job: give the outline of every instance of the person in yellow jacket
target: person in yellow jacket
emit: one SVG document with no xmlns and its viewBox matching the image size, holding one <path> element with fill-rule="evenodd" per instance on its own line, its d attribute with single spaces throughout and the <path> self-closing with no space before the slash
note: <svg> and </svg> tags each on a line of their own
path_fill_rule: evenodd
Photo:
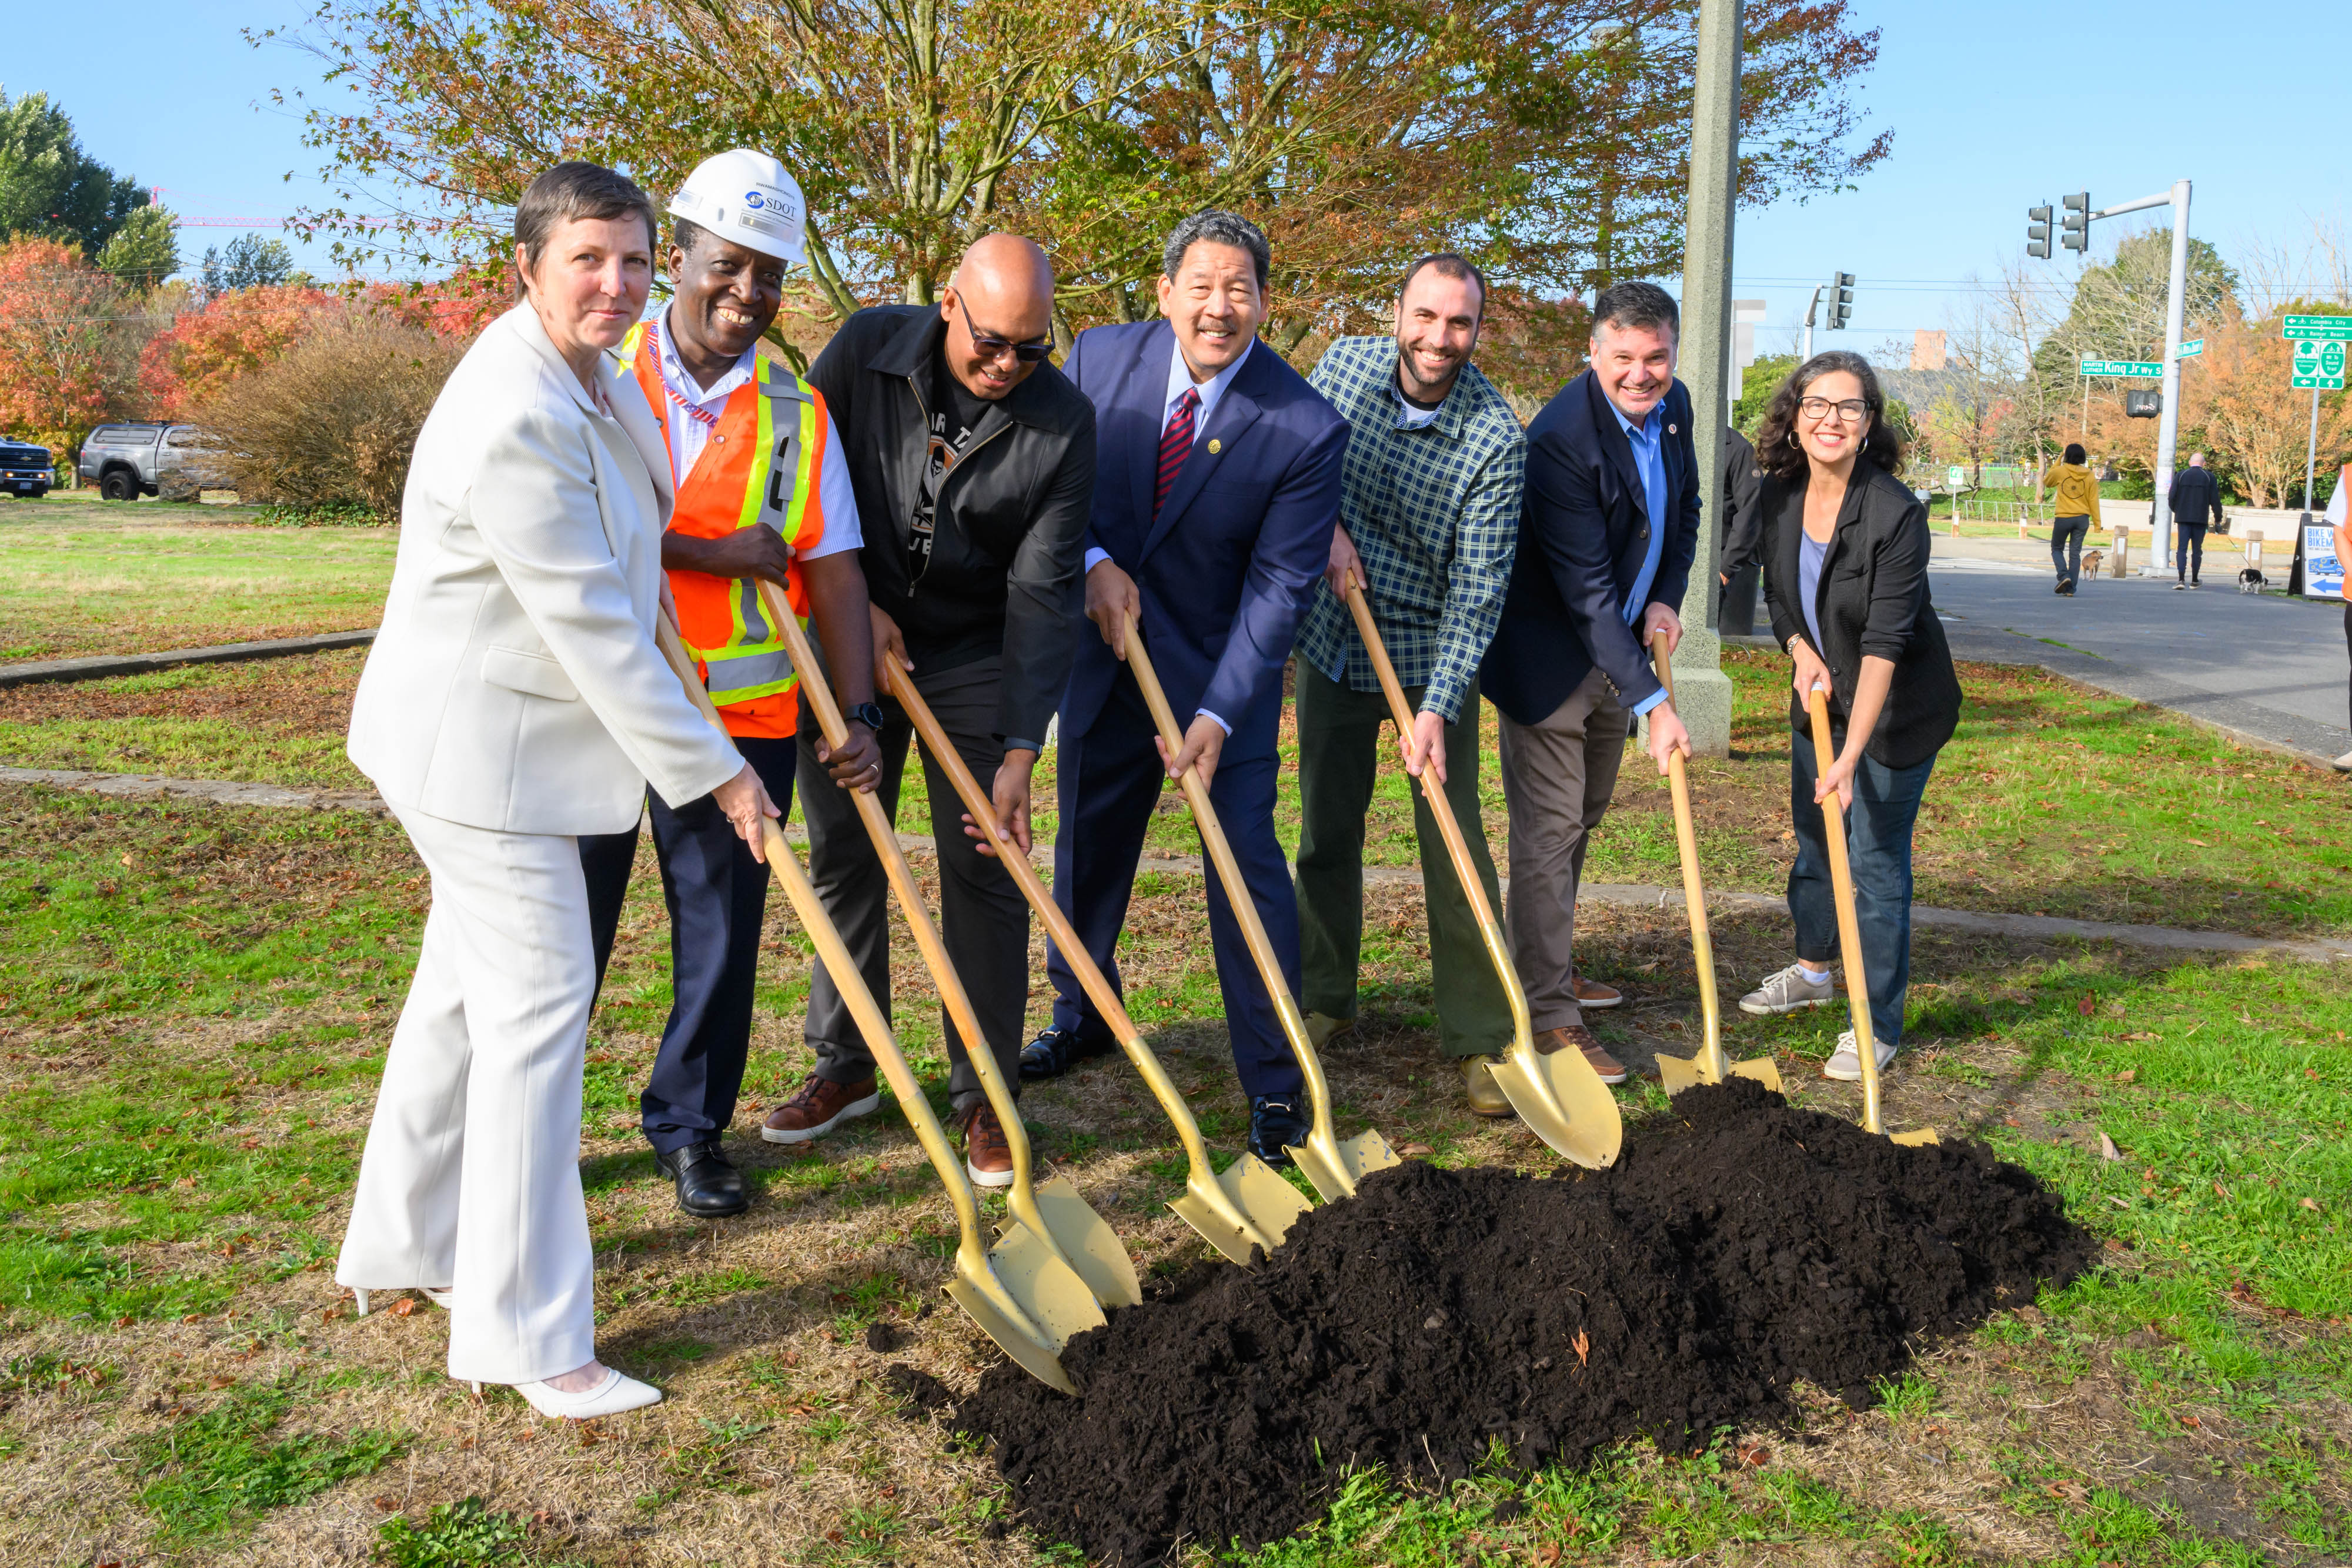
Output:
<svg viewBox="0 0 2352 1568">
<path fill-rule="evenodd" d="M 851 723 L 847 746 L 825 758 L 837 787 L 872 789 L 881 779 L 868 597 L 859 559 L 862 531 L 840 437 L 822 395 L 782 361 L 759 355 L 757 345 L 779 311 L 788 266 L 804 260 L 803 193 L 780 162 L 765 153 L 736 149 L 704 161 L 671 201 L 670 305 L 630 330 L 618 350 L 622 373 L 637 381 L 662 429 L 677 494 L 661 549 L 681 634 L 739 750 L 786 812 L 796 769 L 799 676 L 757 590 L 761 580 L 781 586 L 794 613 L 815 629 Z M 749 1204 L 742 1177 L 721 1151 L 745 1070 L 769 873 L 706 800 L 674 809 L 655 795 L 647 805 L 671 925 L 673 1002 L 651 1076 L 640 1098 L 642 1128 L 685 1213 L 704 1218 L 740 1213 Z M 580 838 L 600 985 L 608 960 L 638 841 L 635 825 L 625 832 Z"/>
<path fill-rule="evenodd" d="M 2055 517 L 2051 545 L 2057 577 L 2056 594 L 2074 597 L 2080 572 L 2081 556 L 2086 532 L 2100 524 L 2098 481 L 2086 465 L 2086 450 L 2079 444 L 2068 444 L 2060 460 L 2042 476 L 2041 484 L 2055 488 Z"/>
</svg>

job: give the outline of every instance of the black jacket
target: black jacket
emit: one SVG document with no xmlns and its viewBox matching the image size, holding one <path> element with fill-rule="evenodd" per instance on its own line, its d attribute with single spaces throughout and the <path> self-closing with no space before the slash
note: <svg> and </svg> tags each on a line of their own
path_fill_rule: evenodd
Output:
<svg viewBox="0 0 2352 1568">
<path fill-rule="evenodd" d="M 1718 531 L 1721 552 L 1717 570 L 1720 576 L 1732 577 L 1758 559 L 1763 530 L 1757 498 L 1762 476 L 1751 441 L 1735 427 L 1727 427 L 1723 453 L 1724 472 L 1720 503 L 1723 526 Z"/>
<path fill-rule="evenodd" d="M 1660 689 L 1637 627 L 1623 621 L 1622 607 L 1647 552 L 1650 527 L 1646 498 L 1629 439 L 1594 375 L 1587 370 L 1553 397 L 1528 428 L 1526 486 L 1514 568 L 1498 628 L 1483 663 L 1479 688 L 1502 712 L 1524 726 L 1542 722 L 1599 666 L 1622 703 L 1631 706 Z M 1669 495 L 1665 538 L 1646 601 L 1680 609 L 1696 547 L 1701 502 L 1688 392 L 1677 380 L 1663 403 L 1662 456 Z"/>
<path fill-rule="evenodd" d="M 1930 601 L 1927 576 L 1930 542 L 1926 509 L 1912 492 L 1892 476 L 1864 463 L 1858 465 L 1845 495 L 1823 564 L 1816 603 L 1823 657 L 1832 675 L 1831 716 L 1839 746 L 1864 655 L 1887 658 L 1895 664 L 1892 686 L 1865 754 L 1885 767 L 1908 768 L 1931 758 L 1954 732 L 1963 698 L 1945 634 Z M 1800 608 L 1800 549 L 1803 535 L 1804 484 L 1766 476 L 1757 501 L 1765 526 L 1765 577 L 1776 637 L 1785 648 L 1793 635 L 1813 641 Z M 1791 693 L 1790 716 L 1801 744 L 1810 744 L 1810 716 Z"/>
<path fill-rule="evenodd" d="M 2210 469 L 2191 465 L 2174 473 L 2168 494 L 2170 511 L 2175 521 L 2183 526 L 2202 528 L 2222 521 L 2222 511 L 2217 481 Z"/>
<path fill-rule="evenodd" d="M 930 370 L 946 326 L 934 306 L 885 306 L 854 313 L 819 355 L 808 377 L 825 398 L 843 439 L 865 542 L 861 560 L 872 601 L 898 622 L 919 674 L 945 669 L 1002 653 L 1003 671 L 997 735 L 1041 744 L 1068 677 L 1082 605 L 1078 581 L 1097 466 L 1094 407 L 1052 364 L 1042 364 L 983 415 L 971 448 L 948 476 L 938 505 L 931 562 L 919 584 L 909 584 L 907 554 L 911 517 L 928 456 Z"/>
</svg>

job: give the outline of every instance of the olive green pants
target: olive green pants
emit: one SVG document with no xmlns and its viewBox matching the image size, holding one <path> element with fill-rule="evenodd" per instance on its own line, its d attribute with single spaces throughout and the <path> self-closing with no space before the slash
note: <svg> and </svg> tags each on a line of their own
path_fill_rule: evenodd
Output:
<svg viewBox="0 0 2352 1568">
<path fill-rule="evenodd" d="M 1296 880 L 1301 936 L 1303 1009 L 1337 1018 L 1355 1017 L 1363 907 L 1362 858 L 1367 814 L 1382 766 L 1412 794 L 1429 924 L 1432 972 L 1442 1051 L 1449 1057 L 1500 1053 L 1511 1043 L 1513 1026 L 1508 1001 L 1427 802 L 1401 764 L 1384 696 L 1344 687 L 1302 660 L 1297 665 L 1297 697 L 1301 812 Z M 1478 697 L 1475 683 L 1464 700 L 1461 720 L 1446 728 L 1445 791 L 1492 910 L 1501 910 L 1496 876 L 1483 829 L 1478 793 Z M 1407 701 L 1417 706 L 1423 690 L 1407 688 Z"/>
</svg>

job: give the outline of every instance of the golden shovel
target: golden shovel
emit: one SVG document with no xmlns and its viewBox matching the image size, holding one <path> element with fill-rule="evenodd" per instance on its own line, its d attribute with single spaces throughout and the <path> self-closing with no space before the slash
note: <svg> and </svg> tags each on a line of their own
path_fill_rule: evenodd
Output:
<svg viewBox="0 0 2352 1568">
<path fill-rule="evenodd" d="M 1702 1011 L 1704 1037 L 1701 1051 L 1693 1059 L 1679 1059 L 1658 1053 L 1656 1060 L 1665 1092 L 1671 1096 L 1695 1085 L 1721 1083 L 1728 1073 L 1754 1080 L 1778 1093 L 1783 1087 L 1774 1061 L 1767 1056 L 1730 1064 L 1721 1043 L 1719 1008 L 1710 933 L 1699 866 L 1694 821 L 1683 753 L 1677 749 L 1669 756 L 1669 776 L 1683 881 Z M 1654 663 L 1670 706 L 1675 700 L 1666 632 L 1661 628 L 1652 637 Z"/>
<path fill-rule="evenodd" d="M 764 856 L 835 982 L 920 1145 L 947 1189 L 960 1228 L 954 1276 L 944 1288 L 950 1299 L 1022 1368 L 1063 1393 L 1076 1395 L 1075 1385 L 1059 1364 L 1058 1354 L 1072 1336 L 1107 1322 L 1084 1281 L 1045 1242 L 1016 1221 L 992 1251 L 982 1242 L 977 1200 L 961 1161 L 954 1152 L 851 956 L 774 819 L 763 820 Z M 656 622 L 656 642 L 707 720 L 723 731 L 722 722 L 677 632 L 666 612 Z"/>
<path fill-rule="evenodd" d="M 878 795 L 858 789 L 850 792 L 913 935 L 1010 1145 L 1013 1179 L 1007 1192 L 1007 1209 L 1028 1235 L 1018 1238 L 1008 1226 L 992 1253 L 1041 1243 L 1076 1273 L 1102 1307 L 1131 1306 L 1141 1301 L 1139 1283 L 1123 1245 L 1106 1221 L 1088 1206 L 1066 1176 L 1056 1174 L 1042 1186 L 1034 1185 L 1032 1151 L 1018 1108 L 987 1044 L 966 991 L 950 959 Z M 780 628 L 828 747 L 839 747 L 847 738 L 845 722 L 792 606 L 773 583 L 758 579 L 761 603 L 772 622 Z"/>
<path fill-rule="evenodd" d="M 1425 766 L 1421 779 L 1423 795 L 1443 838 L 1510 1006 L 1514 1021 L 1514 1040 L 1492 1074 L 1523 1123 L 1560 1155 L 1589 1169 L 1612 1165 L 1622 1145 L 1622 1117 L 1613 1095 L 1579 1050 L 1564 1050 L 1547 1055 L 1534 1048 L 1529 1005 L 1443 785 Z M 1360 583 L 1350 575 L 1346 597 L 1402 739 L 1411 738 L 1413 719 Z M 1474 712 L 1464 722 L 1478 722 Z"/>
<path fill-rule="evenodd" d="M 1822 802 L 1834 893 L 1841 948 L 1858 1053 L 1864 1095 L 1863 1128 L 1870 1133 L 1891 1136 L 1892 1142 L 1911 1146 L 1938 1143 L 1937 1131 L 1926 1127 L 1902 1134 L 1886 1134 L 1881 1117 L 1881 1083 L 1872 1029 L 1854 893 L 1847 851 L 1842 803 L 1833 790 Z M 1826 696 L 1817 685 L 1809 695 L 1809 711 L 1817 762 L 1817 778 L 1825 778 L 1835 764 Z"/>
<path fill-rule="evenodd" d="M 953 782 L 973 821 L 981 826 L 1092 1002 L 1177 1132 L 1189 1165 L 1185 1193 L 1168 1206 L 1225 1258 L 1247 1266 L 1254 1247 L 1270 1254 L 1280 1245 L 1293 1222 L 1310 1207 L 1297 1190 L 1247 1150 L 1221 1175 L 1213 1168 L 1202 1136 L 1189 1107 L 1124 1009 L 1120 999 L 1019 845 L 1002 833 L 992 803 L 905 673 L 894 664 L 885 665 L 889 692 L 911 718 L 925 746 Z"/>
<path fill-rule="evenodd" d="M 1358 1182 L 1369 1173 L 1402 1163 L 1380 1133 L 1370 1130 L 1343 1142 L 1336 1138 L 1326 1080 L 1276 954 L 1197 769 L 1189 767 L 1179 782 L 1212 861 L 1302 1071 L 1310 1102 L 1310 1128 L 1305 1146 L 1286 1149 L 1326 1201 L 1354 1195 Z M 1181 751 L 1184 741 L 1139 635 L 1139 624 L 1130 613 L 1127 629 L 1128 661 L 1171 758 Z"/>
</svg>

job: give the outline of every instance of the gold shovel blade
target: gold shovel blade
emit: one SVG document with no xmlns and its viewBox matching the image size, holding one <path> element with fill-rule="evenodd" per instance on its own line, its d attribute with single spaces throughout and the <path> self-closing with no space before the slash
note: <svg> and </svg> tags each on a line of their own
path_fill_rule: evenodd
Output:
<svg viewBox="0 0 2352 1568">
<path fill-rule="evenodd" d="M 1072 1336 L 1108 1322 L 1101 1307 L 1084 1280 L 1042 1239 L 1017 1221 L 1005 1226 L 986 1256 L 994 1279 L 1011 1302 L 1034 1326 L 1037 1334 L 1022 1337 L 1041 1341 L 1050 1354 L 1057 1355 Z"/>
<path fill-rule="evenodd" d="M 1218 1184 L 1229 1201 L 1275 1247 L 1279 1247 L 1298 1218 L 1307 1212 L 1312 1206 L 1286 1180 L 1256 1155 L 1245 1151 L 1217 1176 Z M 1245 1249 L 1241 1261 L 1247 1261 Z"/>
<path fill-rule="evenodd" d="M 1665 1091 L 1670 1097 L 1692 1087 L 1722 1082 L 1705 1069 L 1704 1056 L 1680 1060 L 1662 1054 L 1655 1058 Z M 1776 1064 L 1770 1058 L 1758 1058 L 1729 1064 L 1729 1074 L 1754 1080 L 1777 1093 L 1784 1090 Z"/>
<path fill-rule="evenodd" d="M 1017 1364 L 1042 1382 L 1066 1395 L 1076 1396 L 1076 1385 L 1059 1364 L 1057 1352 L 1039 1341 L 998 1307 L 989 1292 L 960 1274 L 944 1287 L 950 1300 Z"/>
<path fill-rule="evenodd" d="M 1923 1128 L 1912 1132 L 1890 1135 L 1890 1141 L 1897 1145 L 1911 1146 L 1931 1145 L 1940 1144 L 1937 1131 L 1932 1128 Z"/>
<path fill-rule="evenodd" d="M 1559 1155 L 1586 1168 L 1600 1169 L 1613 1165 L 1622 1143 L 1622 1119 L 1613 1094 L 1579 1051 L 1566 1049 L 1545 1056 L 1525 1039 L 1516 1041 L 1491 1072 L 1523 1123 Z"/>
<path fill-rule="evenodd" d="M 1096 1299 L 1106 1308 L 1133 1306 L 1142 1301 L 1139 1283 L 1127 1251 L 1107 1221 L 1087 1204 L 1066 1176 L 1058 1174 L 1034 1188 L 1034 1202 L 1055 1244 Z"/>
<path fill-rule="evenodd" d="M 1397 1166 L 1402 1161 L 1378 1130 L 1369 1130 L 1352 1138 L 1323 1140 L 1310 1135 L 1306 1146 L 1289 1146 L 1286 1149 L 1326 1202 L 1354 1196 L 1359 1181 L 1370 1172 Z"/>
</svg>

